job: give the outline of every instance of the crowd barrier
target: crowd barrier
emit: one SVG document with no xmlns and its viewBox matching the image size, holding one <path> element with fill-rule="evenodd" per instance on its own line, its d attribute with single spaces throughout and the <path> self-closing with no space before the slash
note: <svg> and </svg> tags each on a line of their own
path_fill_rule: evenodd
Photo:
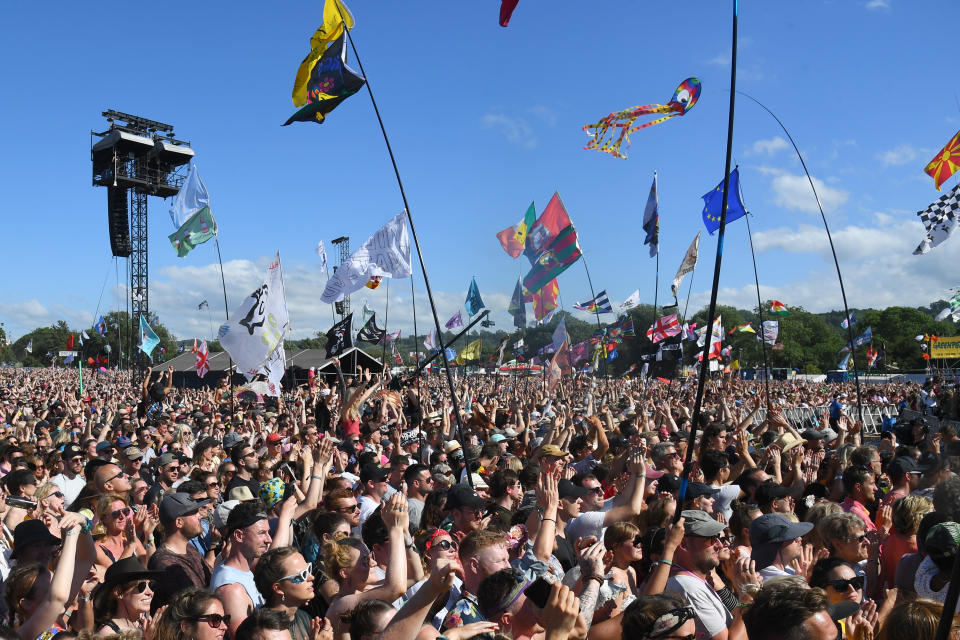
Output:
<svg viewBox="0 0 960 640">
<path fill-rule="evenodd" d="M 884 419 L 898 416 L 897 408 L 892 405 L 863 404 L 862 411 L 865 435 L 879 435 Z M 825 405 L 817 407 L 789 407 L 780 409 L 782 415 L 795 427 L 799 427 L 806 419 L 814 417 L 824 427 L 824 416 L 828 414 L 829 407 Z M 754 424 L 760 424 L 766 419 L 767 413 L 766 408 L 762 408 L 754 415 Z M 854 419 L 857 415 L 856 405 L 848 405 L 846 409 L 847 414 Z"/>
</svg>

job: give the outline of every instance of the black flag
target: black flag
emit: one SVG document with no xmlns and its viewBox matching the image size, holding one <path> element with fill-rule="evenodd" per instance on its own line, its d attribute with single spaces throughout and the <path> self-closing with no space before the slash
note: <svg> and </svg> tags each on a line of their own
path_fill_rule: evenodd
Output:
<svg viewBox="0 0 960 640">
<path fill-rule="evenodd" d="M 342 320 L 334 325 L 326 334 L 327 341 L 326 346 L 326 357 L 331 358 L 339 355 L 349 348 L 353 347 L 352 324 L 352 312 Z"/>
<path fill-rule="evenodd" d="M 368 320 L 360 330 L 357 335 L 357 340 L 364 342 L 372 343 L 376 344 L 381 342 L 385 338 L 386 332 L 385 330 L 377 327 L 375 320 L 375 312 Z"/>
</svg>

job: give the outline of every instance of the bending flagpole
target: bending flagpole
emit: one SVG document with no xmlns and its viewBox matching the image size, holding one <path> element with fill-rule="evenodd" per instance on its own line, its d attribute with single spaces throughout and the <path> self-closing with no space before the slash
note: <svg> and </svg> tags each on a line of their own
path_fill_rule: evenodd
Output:
<svg viewBox="0 0 960 640">
<path fill-rule="evenodd" d="M 225 317 L 227 322 L 229 322 L 229 311 L 221 253 L 219 245 L 218 232 L 214 236 L 221 276 L 225 308 Z M 235 395 L 232 388 L 232 373 L 233 367 L 232 356 L 228 353 L 228 367 L 226 374 L 230 389 L 231 407 L 231 426 L 235 426 L 233 422 L 235 418 Z"/>
<path fill-rule="evenodd" d="M 724 242 L 729 190 L 736 91 L 738 8 L 738 0 L 733 0 L 731 72 L 725 168 L 715 264 L 711 296 L 707 318 L 706 332 L 698 381 L 695 403 L 677 504 L 682 505 L 685 498 L 697 432 L 699 426 L 702 403 L 706 379 L 709 374 L 709 354 L 712 343 L 712 331 L 715 317 Z M 680 512 L 679 508 L 674 515 L 674 522 L 680 518 Z"/>
<path fill-rule="evenodd" d="M 782 122 L 770 109 L 753 97 L 743 92 L 736 92 L 753 101 L 775 119 L 790 141 L 800 161 L 812 190 L 818 206 L 830 246 L 839 281 L 844 308 L 845 316 L 848 320 L 847 325 L 847 330 L 853 365 L 857 396 L 858 417 L 862 424 L 863 417 L 862 410 L 861 390 L 856 360 L 852 325 L 849 321 L 850 315 L 841 272 L 833 240 L 820 199 L 811 176 L 806 166 L 804 159 L 791 135 Z M 735 88 L 731 85 L 731 93 L 735 93 Z M 731 105 L 735 96 L 731 95 Z"/>
<path fill-rule="evenodd" d="M 404 206 L 412 238 L 417 251 L 419 261 L 423 275 L 439 344 L 451 398 L 451 402 L 459 436 L 461 441 L 465 442 L 459 404 L 452 375 L 443 342 L 441 326 L 428 276 L 422 251 L 397 164 L 379 109 L 372 92 L 371 83 L 364 69 L 353 40 L 350 29 L 346 28 L 346 21 L 339 3 L 335 3 L 344 25 L 344 29 L 361 73 L 366 80 L 365 84 L 381 130 L 394 171 Z M 472 473 L 466 473 L 469 487 L 473 487 Z M 471 460 L 467 455 L 465 450 L 465 465 L 469 468 Z"/>
<path fill-rule="evenodd" d="M 771 372 L 770 365 L 768 360 L 767 347 L 764 331 L 763 306 L 759 287 L 758 272 L 754 248 L 750 223 L 750 214 L 744 216 L 746 220 L 754 272 L 758 304 L 758 310 L 760 321 L 760 336 L 765 368 L 765 387 L 767 410 L 768 417 L 771 412 L 771 408 L 769 382 Z"/>
<path fill-rule="evenodd" d="M 686 323 L 690 297 L 692 292 L 692 286 L 694 275 L 695 277 L 696 261 L 690 275 L 690 281 L 688 287 L 688 293 L 686 297 L 685 305 L 681 321 L 681 327 L 685 325 Z M 683 344 L 685 338 L 685 336 L 681 338 L 680 349 L 680 356 L 681 372 L 682 374 L 684 353 Z"/>
</svg>

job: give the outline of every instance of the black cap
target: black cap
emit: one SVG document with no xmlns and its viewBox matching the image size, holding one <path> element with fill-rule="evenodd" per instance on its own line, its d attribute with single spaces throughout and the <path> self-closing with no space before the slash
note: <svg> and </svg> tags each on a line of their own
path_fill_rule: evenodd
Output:
<svg viewBox="0 0 960 640">
<path fill-rule="evenodd" d="M 822 440 L 827 438 L 827 434 L 821 432 L 813 428 L 807 428 L 800 434 L 804 440 Z"/>
<path fill-rule="evenodd" d="M 762 569 L 772 564 L 783 543 L 791 541 L 808 533 L 813 529 L 814 525 L 808 522 L 792 522 L 779 513 L 762 514 L 750 524 L 749 532 L 752 550 L 751 555 L 755 562 L 758 569 Z"/>
<path fill-rule="evenodd" d="M 158 461 L 159 466 L 163 467 L 178 461 L 177 458 L 173 452 L 167 452 L 159 456 Z"/>
<path fill-rule="evenodd" d="M 458 484 L 453 486 L 448 490 L 445 508 L 447 510 L 466 507 L 477 509 L 483 507 L 487 504 L 486 500 L 478 495 L 471 487 L 465 484 Z"/>
<path fill-rule="evenodd" d="M 14 530 L 14 535 L 13 548 L 10 555 L 11 558 L 16 559 L 19 552 L 28 546 L 35 544 L 40 544 L 61 545 L 61 539 L 51 534 L 41 520 L 31 519 L 33 520 L 25 520 L 18 524 Z"/>
<path fill-rule="evenodd" d="M 914 473 L 919 474 L 925 472 L 927 467 L 922 467 L 912 458 L 908 456 L 902 456 L 893 459 L 888 466 L 888 473 L 892 479 L 899 479 L 908 474 Z"/>
<path fill-rule="evenodd" d="M 558 483 L 558 490 L 560 498 L 571 500 L 575 500 L 584 496 L 591 490 L 576 485 L 568 479 L 561 479 Z"/>
<path fill-rule="evenodd" d="M 180 493 L 175 493 L 165 497 L 159 507 L 159 516 L 161 523 L 170 523 L 180 517 L 186 516 L 199 510 L 199 508 L 209 503 L 209 499 L 197 501 L 193 500 L 188 494 Z"/>
<path fill-rule="evenodd" d="M 83 454 L 82 450 L 78 445 L 74 443 L 70 443 L 65 446 L 61 456 L 63 460 L 67 460 L 74 457 L 81 456 Z"/>
<path fill-rule="evenodd" d="M 657 480 L 657 486 L 658 492 L 665 492 L 674 493 L 680 490 L 681 483 L 680 478 L 674 474 L 665 474 L 658 479 Z"/>
<path fill-rule="evenodd" d="M 700 482 L 690 482 L 688 485 L 685 499 L 690 499 L 710 495 L 714 495 L 719 493 L 720 489 L 712 487 L 706 483 Z"/>
<path fill-rule="evenodd" d="M 755 493 L 755 500 L 758 505 L 765 505 L 770 503 L 777 499 L 789 496 L 792 490 L 773 481 L 767 481 L 758 486 Z"/>
<path fill-rule="evenodd" d="M 376 482 L 385 480 L 390 475 L 390 470 L 382 467 L 374 463 L 366 463 L 360 470 L 360 482 L 364 487 L 368 481 L 372 481 Z"/>
</svg>

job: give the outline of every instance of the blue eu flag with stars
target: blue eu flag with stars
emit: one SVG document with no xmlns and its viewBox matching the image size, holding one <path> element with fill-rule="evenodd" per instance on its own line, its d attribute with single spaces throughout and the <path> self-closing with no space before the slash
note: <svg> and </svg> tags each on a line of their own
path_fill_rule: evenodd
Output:
<svg viewBox="0 0 960 640">
<path fill-rule="evenodd" d="M 702 215 L 704 224 L 709 234 L 713 235 L 720 225 L 720 218 L 723 194 L 723 181 L 713 190 L 702 196 L 705 203 Z M 740 196 L 738 167 L 730 173 L 729 180 L 731 194 L 728 198 L 726 220 L 727 224 L 746 215 L 746 211 Z"/>
</svg>

